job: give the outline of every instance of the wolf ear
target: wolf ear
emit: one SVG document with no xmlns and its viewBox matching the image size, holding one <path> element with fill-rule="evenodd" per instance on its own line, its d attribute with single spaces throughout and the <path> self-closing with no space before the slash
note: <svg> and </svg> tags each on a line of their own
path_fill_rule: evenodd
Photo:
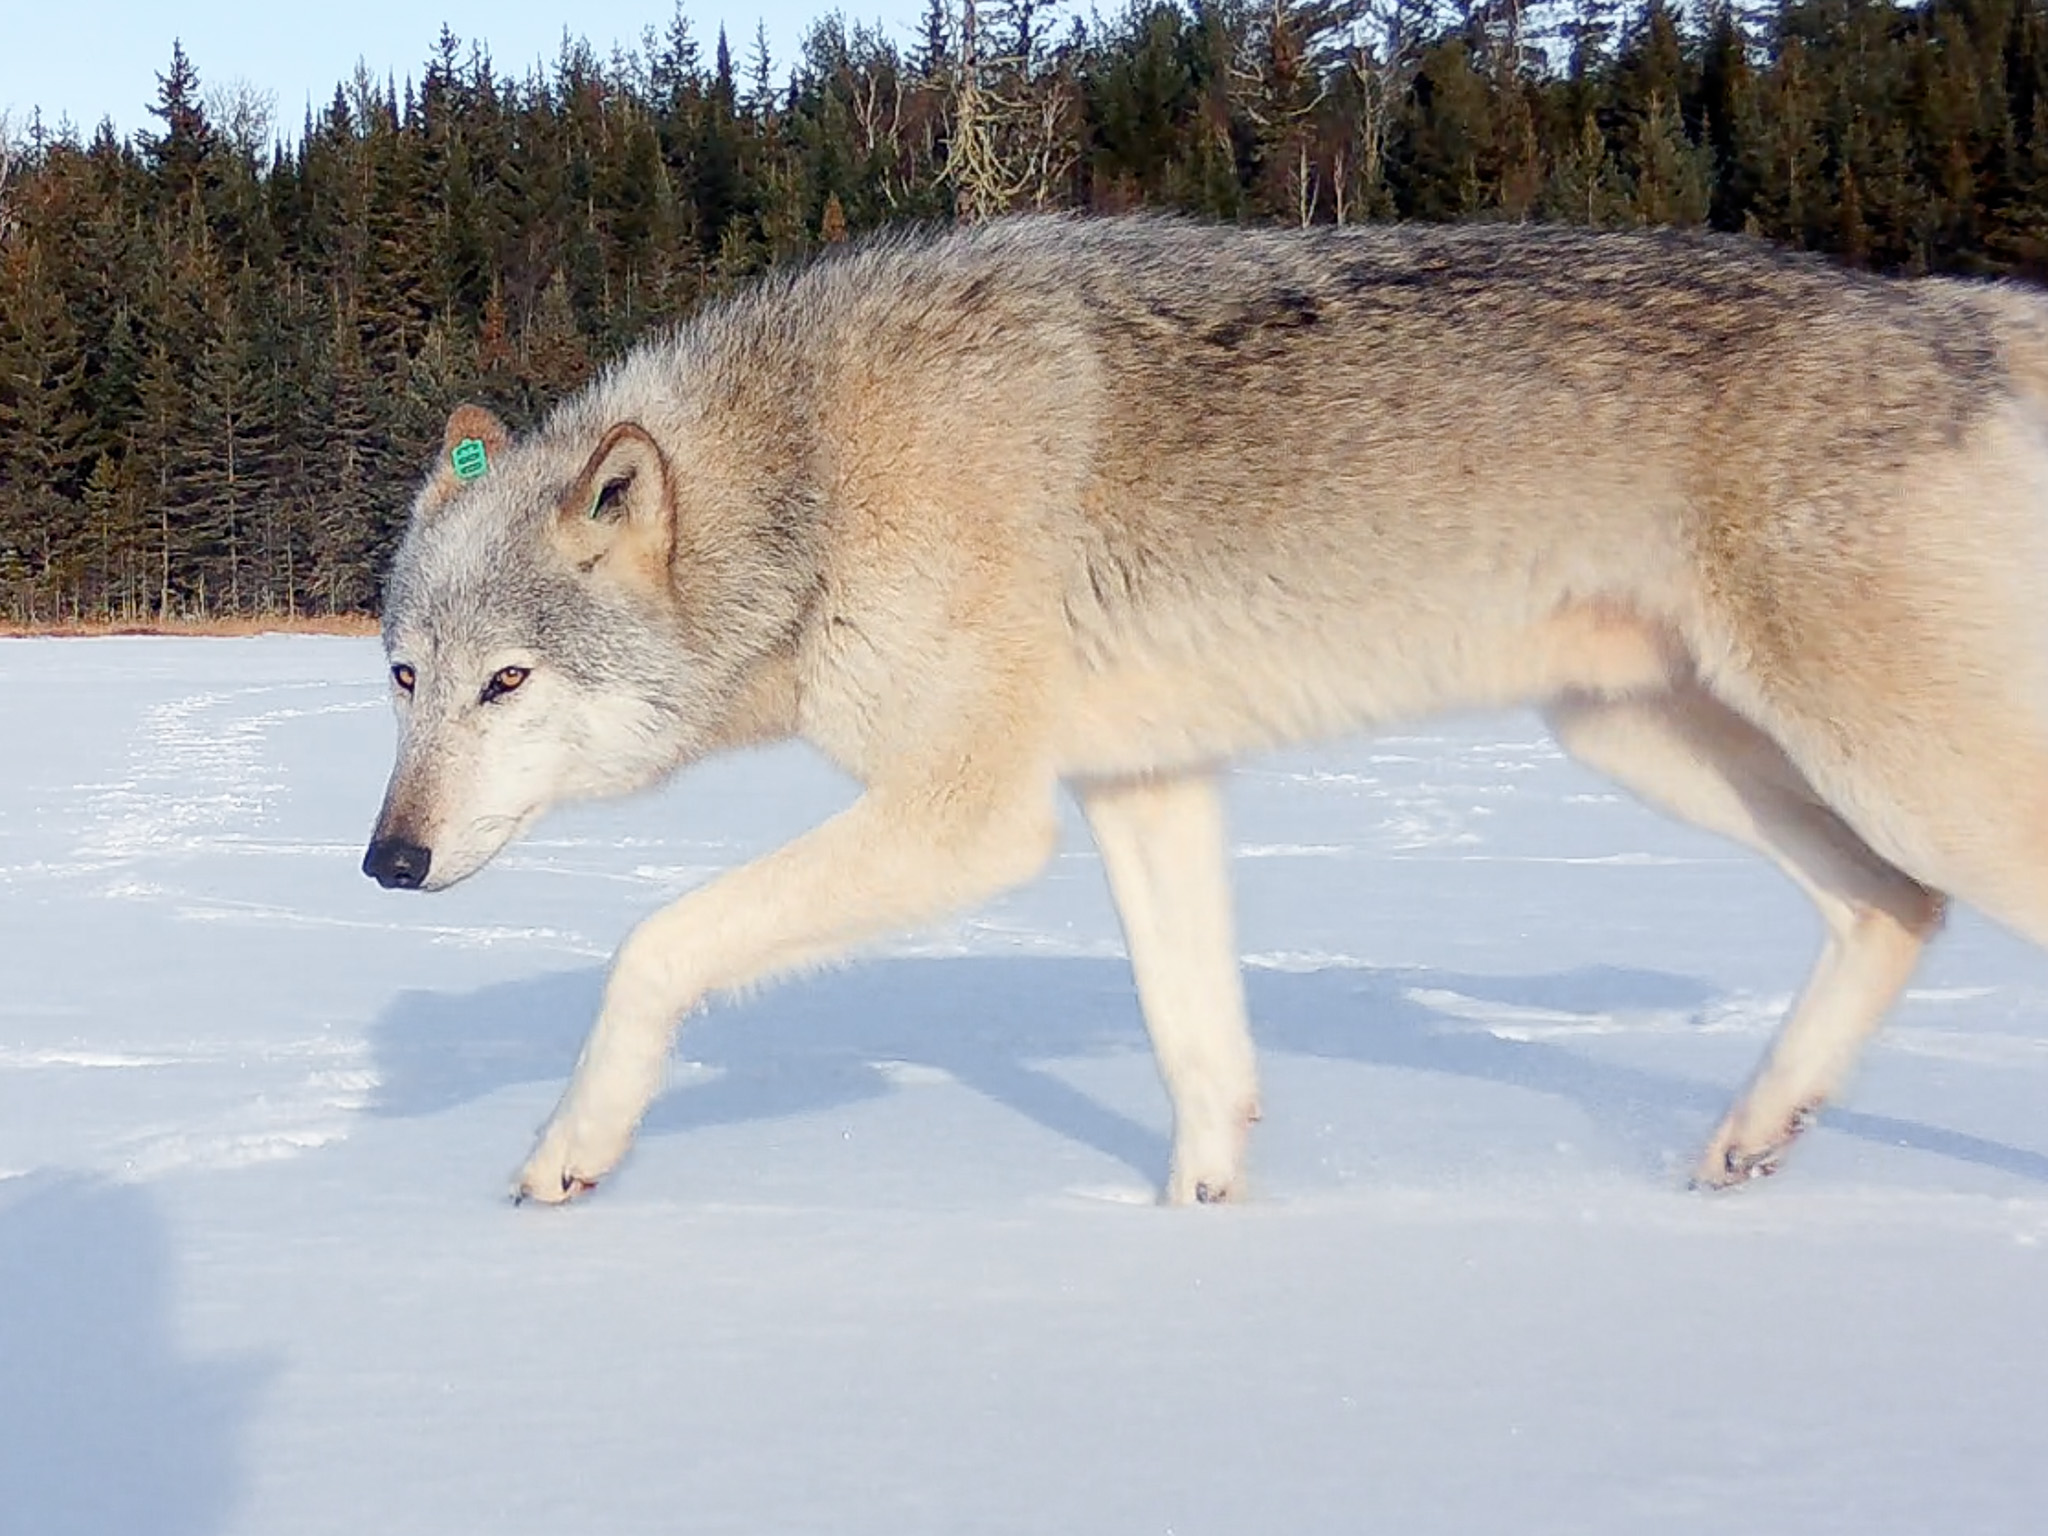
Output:
<svg viewBox="0 0 2048 1536">
<path fill-rule="evenodd" d="M 430 516 L 448 502 L 465 485 L 484 476 L 509 445 L 510 432 L 493 412 L 478 405 L 462 404 L 452 412 L 445 429 L 442 446 L 427 481 L 415 503 L 414 517 Z"/>
<path fill-rule="evenodd" d="M 666 458 L 656 441 L 641 425 L 628 421 L 610 427 L 558 506 L 554 527 L 557 541 L 575 565 L 588 572 L 601 567 L 617 578 L 667 590 L 674 533 L 674 503 Z"/>
</svg>

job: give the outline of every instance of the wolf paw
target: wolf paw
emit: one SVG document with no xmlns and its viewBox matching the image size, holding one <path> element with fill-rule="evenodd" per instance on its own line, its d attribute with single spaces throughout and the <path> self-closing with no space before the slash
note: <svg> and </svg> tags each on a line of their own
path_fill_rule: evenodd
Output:
<svg viewBox="0 0 2048 1536">
<path fill-rule="evenodd" d="M 1753 1142 L 1741 1134 L 1740 1109 L 1732 1113 L 1717 1131 L 1690 1180 L 1691 1189 L 1707 1191 L 1730 1189 L 1777 1173 L 1789 1148 L 1815 1121 L 1818 1105 L 1801 1105 L 1775 1133 Z"/>
<path fill-rule="evenodd" d="M 519 1175 L 513 1191 L 514 1204 L 533 1202 L 552 1205 L 567 1203 L 596 1188 L 603 1177 L 609 1173 L 623 1153 L 623 1145 L 607 1157 L 593 1152 L 587 1144 L 558 1122 L 547 1127 L 536 1150 Z"/>
<path fill-rule="evenodd" d="M 1173 1206 L 1196 1204 L 1206 1205 L 1231 1203 L 1241 1198 L 1242 1176 L 1239 1171 L 1218 1169 L 1204 1176 L 1184 1174 L 1178 1170 L 1171 1174 L 1161 1202 Z"/>
<path fill-rule="evenodd" d="M 1243 1198 L 1245 1183 L 1243 1163 L 1250 1126 L 1260 1118 L 1260 1108 L 1255 1103 L 1233 1114 L 1208 1135 L 1191 1134 L 1178 1137 L 1163 1203 L 1170 1205 L 1233 1203 Z"/>
</svg>

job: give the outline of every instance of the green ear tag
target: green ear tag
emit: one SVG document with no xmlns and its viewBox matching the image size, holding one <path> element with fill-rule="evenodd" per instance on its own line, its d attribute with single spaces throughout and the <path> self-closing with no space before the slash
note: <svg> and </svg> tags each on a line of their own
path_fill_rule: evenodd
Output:
<svg viewBox="0 0 2048 1536">
<path fill-rule="evenodd" d="M 458 482 L 467 483 L 483 477 L 487 469 L 487 457 L 485 444 L 478 438 L 464 438 L 451 449 L 450 460 L 453 471 Z"/>
</svg>

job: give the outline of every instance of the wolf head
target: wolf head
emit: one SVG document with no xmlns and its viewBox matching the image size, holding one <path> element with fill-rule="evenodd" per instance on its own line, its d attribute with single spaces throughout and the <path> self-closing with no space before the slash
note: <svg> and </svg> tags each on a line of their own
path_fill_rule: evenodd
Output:
<svg viewBox="0 0 2048 1536">
<path fill-rule="evenodd" d="M 629 791 L 651 784 L 696 751 L 725 680 L 692 649 L 672 573 L 677 498 L 668 459 L 650 432 L 632 420 L 551 432 L 517 444 L 489 411 L 465 405 L 450 418 L 437 466 L 419 493 L 386 590 L 383 632 L 400 732 L 396 762 L 363 869 L 386 887 L 439 889 L 469 876 L 556 801 Z"/>
</svg>

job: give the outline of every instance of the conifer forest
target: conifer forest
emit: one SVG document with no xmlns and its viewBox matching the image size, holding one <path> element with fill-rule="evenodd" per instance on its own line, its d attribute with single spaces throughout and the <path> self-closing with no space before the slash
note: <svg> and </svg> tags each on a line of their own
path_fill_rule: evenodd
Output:
<svg viewBox="0 0 2048 1536">
<path fill-rule="evenodd" d="M 1457 0 L 1138 0 L 1112 14 L 1044 0 L 930 0 L 921 25 L 894 29 L 820 19 L 795 60 L 771 59 L 764 41 L 701 36 L 685 10 L 655 18 L 637 46 L 604 54 L 570 40 L 545 72 L 500 74 L 484 40 L 442 34 L 411 79 L 375 79 L 339 60 L 333 98 L 299 123 L 280 123 L 259 87 L 218 88 L 181 48 L 165 61 L 145 132 L 52 127 L 36 115 L 0 124 L 0 616 L 14 623 L 364 613 L 451 405 L 475 399 L 522 426 L 622 350 L 753 276 L 879 226 L 1043 209 L 1161 209 L 1232 221 L 1519 220 L 1745 231 L 1870 270 L 2048 277 L 2048 0 L 1779 0 L 1775 3 Z"/>
</svg>

